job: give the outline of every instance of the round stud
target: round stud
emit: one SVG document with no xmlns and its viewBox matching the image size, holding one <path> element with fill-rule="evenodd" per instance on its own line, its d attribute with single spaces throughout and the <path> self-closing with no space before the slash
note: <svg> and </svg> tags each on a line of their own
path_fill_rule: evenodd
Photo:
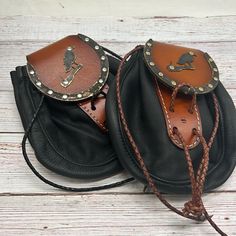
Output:
<svg viewBox="0 0 236 236">
<path fill-rule="evenodd" d="M 190 51 L 189 54 L 193 56 L 194 54 L 194 52 Z"/>
<path fill-rule="evenodd" d="M 148 63 L 152 66 L 154 66 L 156 64 L 153 62 Z"/>
<path fill-rule="evenodd" d="M 160 72 L 157 74 L 161 77 L 163 77 L 163 73 L 161 72 Z"/>
<path fill-rule="evenodd" d="M 108 71 L 107 70 L 107 68 L 103 67 L 102 70 L 104 72 Z"/>
<path fill-rule="evenodd" d="M 148 42 L 147 45 L 147 46 L 151 47 L 152 45 L 152 44 Z"/>
<path fill-rule="evenodd" d="M 67 50 L 71 51 L 73 49 L 70 45 L 68 48 L 67 46 Z"/>
<path fill-rule="evenodd" d="M 172 85 L 176 86 L 177 83 L 176 82 L 172 80 L 171 83 Z"/>
<path fill-rule="evenodd" d="M 208 84 L 209 89 L 210 88 L 213 88 L 213 85 L 212 84 Z"/>
<path fill-rule="evenodd" d="M 202 92 L 205 90 L 201 87 L 199 87 L 198 90 Z"/>
<path fill-rule="evenodd" d="M 211 58 L 208 59 L 210 60 L 208 61 L 213 62 L 213 59 Z"/>
<path fill-rule="evenodd" d="M 54 94 L 53 93 L 53 91 L 52 90 L 48 90 L 47 94 L 48 93 L 50 95 Z"/>
<path fill-rule="evenodd" d="M 68 98 L 68 94 L 67 96 L 66 94 L 62 96 L 63 99 L 67 99 Z"/>
<path fill-rule="evenodd" d="M 174 70 L 176 68 L 172 65 L 170 65 L 169 68 L 170 70 Z"/>
<path fill-rule="evenodd" d="M 101 56 L 101 60 L 105 61 L 103 60 L 105 60 L 105 56 Z"/>
<path fill-rule="evenodd" d="M 218 78 L 217 77 L 213 77 L 214 80 L 217 81 L 218 81 Z"/>
<path fill-rule="evenodd" d="M 101 79 L 100 78 L 98 82 L 100 83 L 103 83 L 103 80 Z"/>
<path fill-rule="evenodd" d="M 97 46 L 96 44 L 95 49 L 98 50 L 99 48 L 98 44 Z"/>
<path fill-rule="evenodd" d="M 66 80 L 65 81 L 64 79 L 63 84 L 68 85 L 69 82 Z"/>
<path fill-rule="evenodd" d="M 42 85 L 40 81 L 36 82 L 36 85 L 40 87 Z"/>
<path fill-rule="evenodd" d="M 213 71 L 218 72 L 218 69 L 217 68 L 213 68 Z"/>
<path fill-rule="evenodd" d="M 146 55 L 150 55 L 150 52 L 148 51 L 146 51 Z"/>
<path fill-rule="evenodd" d="M 82 98 L 82 94 L 77 94 L 78 99 L 79 98 Z"/>
<path fill-rule="evenodd" d="M 29 74 L 30 73 L 32 75 L 34 75 L 35 71 L 34 73 L 34 70 L 30 70 Z"/>
<path fill-rule="evenodd" d="M 85 40 L 87 43 L 89 40 L 89 38 L 86 37 Z"/>
</svg>

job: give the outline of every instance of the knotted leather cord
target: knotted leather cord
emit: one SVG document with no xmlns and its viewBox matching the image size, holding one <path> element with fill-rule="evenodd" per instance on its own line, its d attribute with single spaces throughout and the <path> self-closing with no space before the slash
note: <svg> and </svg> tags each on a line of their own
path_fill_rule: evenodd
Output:
<svg viewBox="0 0 236 236">
<path fill-rule="evenodd" d="M 213 97 L 216 115 L 215 124 L 207 146 L 204 137 L 194 130 L 195 134 L 199 137 L 204 149 L 204 155 L 202 159 L 196 179 L 194 177 L 194 173 L 189 151 L 185 144 L 183 144 L 187 161 L 192 187 L 193 194 L 198 198 L 200 194 L 198 202 L 202 208 L 203 213 L 205 217 L 202 217 L 202 214 L 198 214 L 199 212 L 195 214 L 189 214 L 185 211 L 181 211 L 169 203 L 159 191 L 152 178 L 146 166 L 138 148 L 130 131 L 128 127 L 126 119 L 124 113 L 121 101 L 120 86 L 120 77 L 122 68 L 128 58 L 134 53 L 143 48 L 143 46 L 139 45 L 128 53 L 122 60 L 118 69 L 116 80 L 116 89 L 118 110 L 121 121 L 125 132 L 133 150 L 136 158 L 145 177 L 150 187 L 154 193 L 163 204 L 169 209 L 183 217 L 199 221 L 203 221 L 207 219 L 214 229 L 220 234 L 224 236 L 228 235 L 221 231 L 211 218 L 205 208 L 202 202 L 201 195 L 209 160 L 209 150 L 213 143 L 214 138 L 216 134 L 219 122 L 219 114 L 218 105 L 216 97 L 214 93 L 212 93 Z M 195 105 L 196 99 L 194 96 L 192 104 L 192 108 Z M 190 204 L 186 204 L 185 210 L 189 207 Z M 196 210 L 193 206 L 190 210 Z M 196 213 L 194 211 L 189 213 Z"/>
<path fill-rule="evenodd" d="M 38 172 L 33 165 L 30 160 L 27 154 L 26 147 L 26 142 L 29 136 L 30 132 L 43 104 L 45 95 L 42 95 L 41 99 L 37 108 L 30 123 L 29 124 L 24 134 L 22 141 L 22 150 L 23 156 L 27 164 L 34 174 L 41 180 L 45 183 L 56 188 L 68 191 L 79 192 L 88 192 L 102 190 L 113 188 L 125 185 L 127 183 L 131 182 L 135 180 L 133 177 L 120 181 L 113 183 L 105 185 L 91 187 L 83 188 L 78 188 L 65 186 L 57 184 L 47 179 Z M 103 47 L 104 50 L 121 60 L 122 59 L 120 56 L 113 52 Z"/>
</svg>

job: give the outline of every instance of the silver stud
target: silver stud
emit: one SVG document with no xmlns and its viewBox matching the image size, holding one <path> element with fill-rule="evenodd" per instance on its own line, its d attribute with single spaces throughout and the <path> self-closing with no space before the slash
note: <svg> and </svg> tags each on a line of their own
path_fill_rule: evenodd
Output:
<svg viewBox="0 0 236 236">
<path fill-rule="evenodd" d="M 85 40 L 87 43 L 89 40 L 89 38 L 86 37 Z"/>
<path fill-rule="evenodd" d="M 172 65 L 170 65 L 169 68 L 170 70 L 174 70 L 176 68 Z"/>
<path fill-rule="evenodd" d="M 217 72 L 218 72 L 217 68 L 213 68 L 214 71 Z"/>
<path fill-rule="evenodd" d="M 100 78 L 98 82 L 100 83 L 103 83 L 103 80 L 101 79 Z"/>
<path fill-rule="evenodd" d="M 34 73 L 34 70 L 30 70 L 29 74 L 30 73 L 32 75 L 34 75 L 35 71 Z"/>
<path fill-rule="evenodd" d="M 65 93 L 62 97 L 63 99 L 67 99 L 68 97 Z"/>
<path fill-rule="evenodd" d="M 146 51 L 146 55 L 150 55 L 150 52 L 148 51 Z"/>
<path fill-rule="evenodd" d="M 213 77 L 214 80 L 217 81 L 218 81 L 218 78 L 217 77 Z"/>
<path fill-rule="evenodd" d="M 213 59 L 211 58 L 208 59 L 210 60 L 208 61 L 213 62 Z"/>
<path fill-rule="evenodd" d="M 194 52 L 190 51 L 189 53 L 190 55 L 194 55 Z"/>
<path fill-rule="evenodd" d="M 176 82 L 172 80 L 171 83 L 171 84 L 175 86 L 177 83 Z"/>
<path fill-rule="evenodd" d="M 48 90 L 47 94 L 48 93 L 50 95 L 54 94 L 53 93 L 53 91 L 52 90 Z"/>
<path fill-rule="evenodd" d="M 105 60 L 105 56 L 101 56 L 101 60 Z"/>
<path fill-rule="evenodd" d="M 97 46 L 96 44 L 95 49 L 98 50 L 99 48 L 98 44 Z"/>
<path fill-rule="evenodd" d="M 208 84 L 209 89 L 210 88 L 213 88 L 213 85 L 212 84 Z"/>
<path fill-rule="evenodd" d="M 104 72 L 108 71 L 107 70 L 107 68 L 103 67 L 102 70 Z"/>
<path fill-rule="evenodd" d="M 148 63 L 152 66 L 154 66 L 156 64 L 153 62 Z"/>
<path fill-rule="evenodd" d="M 67 50 L 71 51 L 73 49 L 70 45 L 68 48 L 67 46 Z"/>
<path fill-rule="evenodd" d="M 160 72 L 157 74 L 161 77 L 163 77 L 163 73 L 161 72 Z"/>
<path fill-rule="evenodd" d="M 65 81 L 64 79 L 63 84 L 67 85 L 69 83 L 66 79 Z"/>
<path fill-rule="evenodd" d="M 82 97 L 82 94 L 77 94 L 77 97 L 80 98 Z"/>
<path fill-rule="evenodd" d="M 197 88 L 200 90 L 198 91 L 202 91 L 201 92 L 205 90 L 201 87 Z"/>
<path fill-rule="evenodd" d="M 148 42 L 147 45 L 147 46 L 151 47 L 152 44 Z"/>
<path fill-rule="evenodd" d="M 41 86 L 41 82 L 39 81 L 35 83 L 37 84 L 36 85 L 40 87 Z"/>
</svg>

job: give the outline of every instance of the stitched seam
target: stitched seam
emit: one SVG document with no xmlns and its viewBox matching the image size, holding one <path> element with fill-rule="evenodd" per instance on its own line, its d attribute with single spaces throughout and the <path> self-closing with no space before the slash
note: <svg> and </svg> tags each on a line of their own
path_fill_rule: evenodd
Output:
<svg viewBox="0 0 236 236">
<path fill-rule="evenodd" d="M 90 114 L 89 115 L 95 122 L 96 123 L 104 130 L 107 131 L 107 128 L 97 119 L 95 115 L 93 115 L 91 111 L 85 106 L 82 106 L 82 107 L 86 112 L 86 113 Z"/>
<path fill-rule="evenodd" d="M 158 90 L 158 94 L 160 95 L 161 101 L 162 104 L 166 115 L 166 119 L 168 123 L 168 127 L 169 133 L 171 137 L 172 140 L 178 145 L 182 147 L 184 146 L 174 137 L 172 130 L 172 127 L 168 113 L 163 97 L 160 89 L 158 85 L 156 80 L 155 79 L 156 83 L 156 86 Z M 194 109 L 196 113 L 198 126 L 197 127 L 197 128 L 200 133 L 200 122 L 199 115 L 197 110 L 196 105 L 194 105 Z M 195 145 L 199 143 L 199 138 L 196 138 L 195 142 L 192 143 L 186 146 L 189 148 L 194 147 Z"/>
</svg>

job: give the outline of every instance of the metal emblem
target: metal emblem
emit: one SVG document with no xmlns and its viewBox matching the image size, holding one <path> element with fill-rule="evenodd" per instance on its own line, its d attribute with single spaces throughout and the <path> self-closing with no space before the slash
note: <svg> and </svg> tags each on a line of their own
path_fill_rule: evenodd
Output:
<svg viewBox="0 0 236 236">
<path fill-rule="evenodd" d="M 76 61 L 76 57 L 73 51 L 74 49 L 74 47 L 73 46 L 69 46 L 66 50 L 64 56 L 64 62 L 65 72 L 70 74 L 61 82 L 61 85 L 64 87 L 68 87 L 72 82 L 75 76 L 78 72 L 83 66 L 82 64 L 78 64 Z"/>
<path fill-rule="evenodd" d="M 194 61 L 194 57 L 196 57 L 196 53 L 195 55 L 194 52 L 190 51 L 189 52 L 182 54 L 179 59 L 177 63 L 180 66 L 173 65 L 172 62 L 167 66 L 168 70 L 172 72 L 178 72 L 184 70 L 192 70 L 196 69 L 192 66 L 192 64 Z"/>
</svg>

